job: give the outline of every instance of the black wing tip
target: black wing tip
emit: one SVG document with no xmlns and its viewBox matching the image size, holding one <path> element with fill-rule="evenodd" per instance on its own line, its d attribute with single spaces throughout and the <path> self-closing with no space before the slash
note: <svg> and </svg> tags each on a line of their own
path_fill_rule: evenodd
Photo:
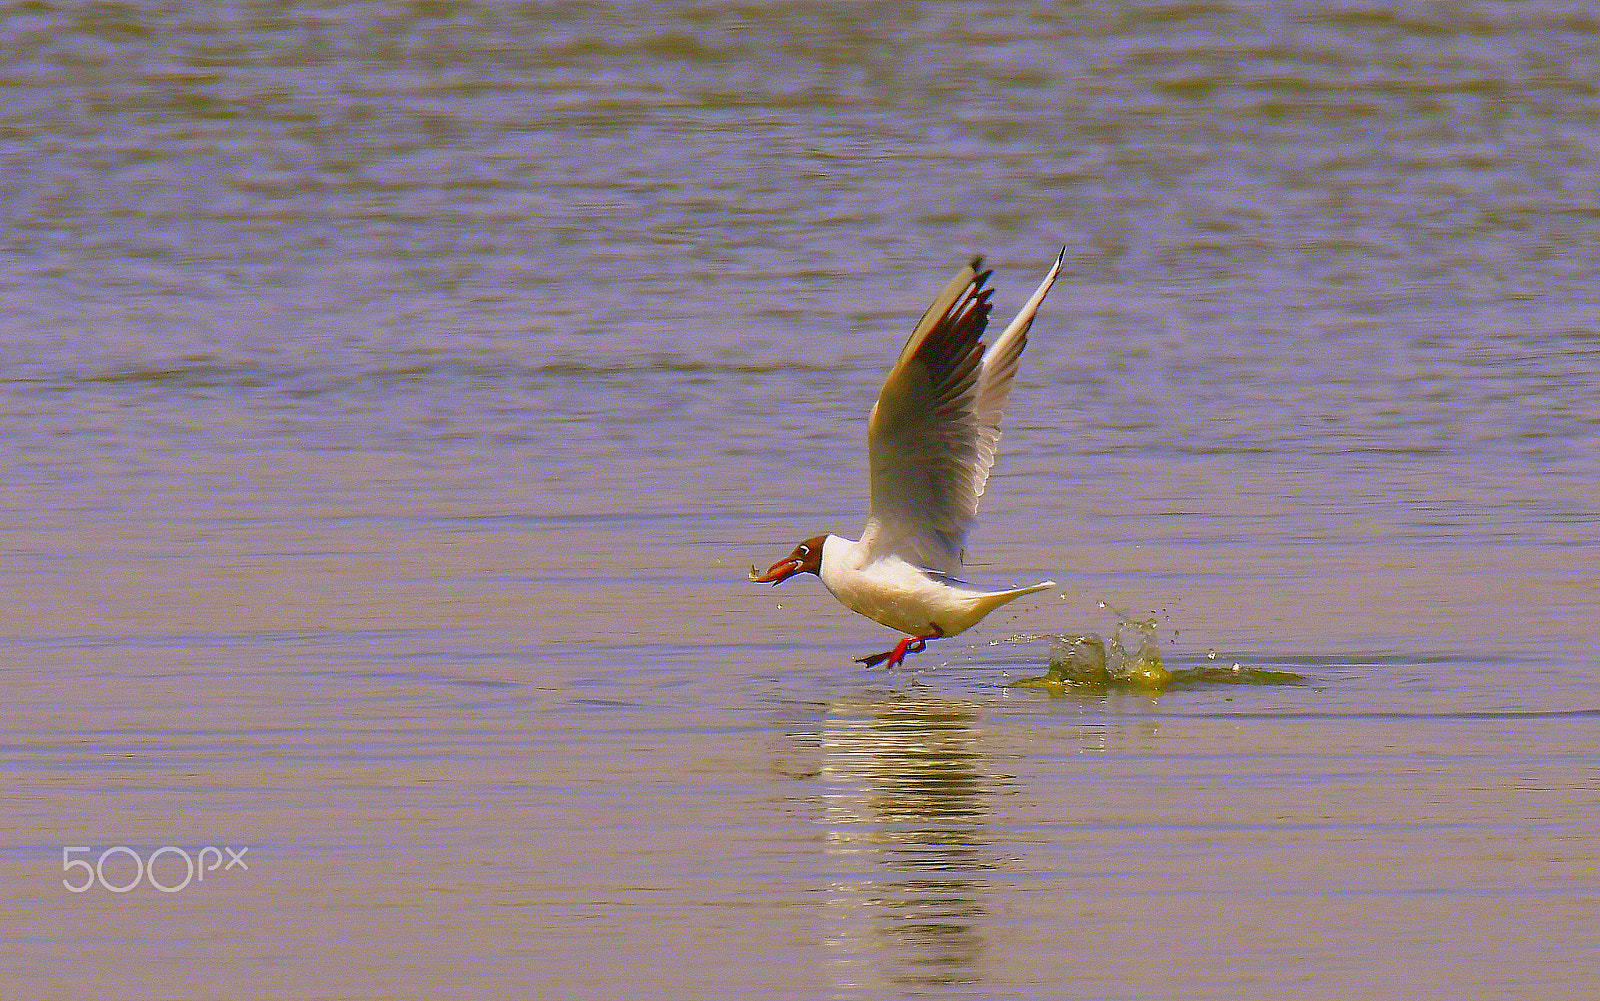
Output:
<svg viewBox="0 0 1600 1001">
<path fill-rule="evenodd" d="M 984 264 L 984 256 L 975 254 L 970 260 L 968 265 L 974 274 L 972 284 L 981 289 L 993 275 L 993 269 L 985 269 Z"/>
</svg>

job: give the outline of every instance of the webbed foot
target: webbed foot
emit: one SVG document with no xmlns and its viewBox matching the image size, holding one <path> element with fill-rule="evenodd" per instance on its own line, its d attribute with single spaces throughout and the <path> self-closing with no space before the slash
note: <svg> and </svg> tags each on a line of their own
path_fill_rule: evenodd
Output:
<svg viewBox="0 0 1600 1001">
<path fill-rule="evenodd" d="M 923 651 L 926 647 L 926 641 L 944 636 L 943 630 L 935 625 L 932 632 L 926 635 L 905 637 L 892 650 L 859 658 L 855 661 L 870 668 L 886 662 L 885 669 L 892 669 L 903 664 L 905 657 L 909 654 Z"/>
</svg>

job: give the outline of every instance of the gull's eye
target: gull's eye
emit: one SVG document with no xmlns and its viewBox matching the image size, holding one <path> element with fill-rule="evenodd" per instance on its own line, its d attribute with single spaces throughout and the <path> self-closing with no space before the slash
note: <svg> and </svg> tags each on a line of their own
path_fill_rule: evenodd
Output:
<svg viewBox="0 0 1600 1001">
<path fill-rule="evenodd" d="M 803 545 L 798 546 L 798 551 L 800 555 L 809 555 L 810 547 Z"/>
</svg>

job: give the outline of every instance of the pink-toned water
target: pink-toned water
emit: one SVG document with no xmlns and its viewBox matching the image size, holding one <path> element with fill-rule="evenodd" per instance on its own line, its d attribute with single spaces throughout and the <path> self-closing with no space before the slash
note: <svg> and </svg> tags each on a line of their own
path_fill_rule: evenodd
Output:
<svg viewBox="0 0 1600 1001">
<path fill-rule="evenodd" d="M 1600 172 L 1600 26 L 1582 6 L 918 5 L 894 16 L 832 6 L 240 5 L 198 15 L 139 5 L 21 5 L 0 17 L 0 190 L 12 225 L 0 246 L 0 650 L 3 654 L 0 975 L 17 996 L 202 998 L 589 997 L 1574 998 L 1600 983 L 1600 501 L 1600 305 L 1592 179 Z M 1014 605 L 888 674 L 852 663 L 891 638 L 804 579 L 760 589 L 743 572 L 820 530 L 854 534 L 865 508 L 863 414 L 909 326 L 968 253 L 989 253 L 1001 314 L 1019 303 L 1064 241 L 1069 267 L 1034 331 L 973 549 L 975 581 L 1059 579 L 1064 593 Z M 1118 628 L 1106 604 L 1151 621 L 1174 686 L 1008 687 L 1049 667 L 1050 640 Z M 169 886 L 205 847 L 241 849 L 246 863 L 166 892 L 133 879 L 132 858 Z"/>
</svg>

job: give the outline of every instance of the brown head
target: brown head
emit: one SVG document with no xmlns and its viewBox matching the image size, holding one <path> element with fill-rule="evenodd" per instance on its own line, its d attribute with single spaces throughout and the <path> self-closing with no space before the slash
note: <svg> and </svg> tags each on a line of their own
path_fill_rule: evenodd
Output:
<svg viewBox="0 0 1600 1001">
<path fill-rule="evenodd" d="M 789 556 L 773 564 L 765 574 L 759 573 L 753 565 L 748 578 L 756 582 L 769 582 L 775 585 L 798 573 L 805 572 L 820 574 L 823 547 L 826 536 L 818 536 L 806 540 L 798 544 Z"/>
</svg>

